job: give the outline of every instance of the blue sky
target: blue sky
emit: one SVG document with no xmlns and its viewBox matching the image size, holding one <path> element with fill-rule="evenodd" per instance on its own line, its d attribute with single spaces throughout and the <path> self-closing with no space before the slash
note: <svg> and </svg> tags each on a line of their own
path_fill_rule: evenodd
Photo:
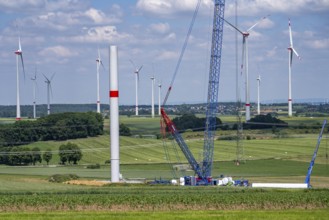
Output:
<svg viewBox="0 0 329 220">
<path fill-rule="evenodd" d="M 21 85 L 21 104 L 32 104 L 33 98 L 31 77 L 37 67 L 37 104 L 46 104 L 46 86 L 42 74 L 49 76 L 56 73 L 52 83 L 53 93 L 51 103 L 96 103 L 96 66 L 97 50 L 99 46 L 105 69 L 101 73 L 101 103 L 108 103 L 109 77 L 108 45 L 117 45 L 119 50 L 119 85 L 121 105 L 133 105 L 135 101 L 135 86 L 134 69 L 129 60 L 133 60 L 137 66 L 143 65 L 140 75 L 140 104 L 151 104 L 151 79 L 152 75 L 163 84 L 162 91 L 163 97 L 171 80 L 190 22 L 197 0 L 93 0 L 18 0 L 12 1 L 0 0 L 0 105 L 14 105 L 16 101 L 16 60 L 14 51 L 18 49 L 18 35 L 15 24 L 19 27 L 26 72 L 26 80 L 20 73 Z M 288 100 L 288 19 L 291 18 L 294 46 L 303 59 L 299 60 L 294 57 L 292 71 L 292 100 L 317 98 L 329 99 L 327 88 L 329 81 L 329 74 L 327 66 L 329 59 L 329 0 L 276 0 L 238 0 L 238 27 L 243 30 L 247 29 L 262 17 L 270 13 L 270 17 L 254 28 L 249 37 L 249 66 L 251 101 L 256 101 L 256 79 L 259 73 L 262 79 L 261 86 L 261 100 Z M 181 67 L 179 71 L 168 103 L 193 103 L 206 101 L 207 81 L 209 66 L 211 30 L 213 11 L 213 0 L 203 0 Z M 220 101 L 234 101 L 236 96 L 235 81 L 235 31 L 226 25 L 224 29 L 223 47 L 219 97 Z M 235 0 L 227 0 L 225 14 L 227 20 L 234 23 Z M 240 76 L 241 96 L 244 102 L 244 76 Z M 241 63 L 241 38 L 239 35 L 239 45 L 238 56 Z"/>
</svg>

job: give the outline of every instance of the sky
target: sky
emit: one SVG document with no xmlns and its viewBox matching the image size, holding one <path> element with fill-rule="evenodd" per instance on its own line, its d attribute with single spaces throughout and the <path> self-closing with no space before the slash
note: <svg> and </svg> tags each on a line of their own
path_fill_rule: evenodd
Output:
<svg viewBox="0 0 329 220">
<path fill-rule="evenodd" d="M 96 63 L 98 47 L 105 68 L 100 70 L 100 91 L 101 103 L 109 103 L 108 93 L 109 89 L 109 45 L 117 45 L 119 56 L 119 105 L 135 105 L 135 79 L 133 62 L 137 67 L 141 66 L 139 88 L 139 104 L 151 105 L 151 76 L 156 78 L 155 96 L 158 103 L 158 83 L 162 84 L 161 97 L 162 101 L 169 86 L 198 0 L 29 0 L 0 0 L 0 105 L 16 105 L 16 58 L 14 53 L 18 48 L 18 37 L 20 35 L 26 74 L 25 79 L 20 66 L 20 99 L 22 105 L 33 105 L 33 84 L 31 77 L 37 72 L 37 104 L 47 104 L 47 88 L 43 74 L 50 78 L 53 74 L 51 103 L 75 104 L 96 103 Z M 252 30 L 248 39 L 250 98 L 253 103 L 257 100 L 257 76 L 261 75 L 260 97 L 262 102 L 288 99 L 288 50 L 289 42 L 288 19 L 291 19 L 294 47 L 301 57 L 301 61 L 294 57 L 292 67 L 292 100 L 313 99 L 329 100 L 328 86 L 329 76 L 327 65 L 329 61 L 329 0 L 237 0 L 238 28 L 245 31 L 266 15 L 271 15 Z M 168 104 L 193 103 L 206 102 L 210 56 L 213 0 L 203 0 L 192 31 L 187 48 L 168 100 Z M 236 100 L 236 31 L 227 24 L 224 28 L 219 97 L 220 102 Z M 226 0 L 225 19 L 234 24 L 236 0 Z M 245 102 L 245 76 L 239 73 L 240 96 Z M 238 34 L 238 63 L 241 64 L 242 37 Z"/>
</svg>

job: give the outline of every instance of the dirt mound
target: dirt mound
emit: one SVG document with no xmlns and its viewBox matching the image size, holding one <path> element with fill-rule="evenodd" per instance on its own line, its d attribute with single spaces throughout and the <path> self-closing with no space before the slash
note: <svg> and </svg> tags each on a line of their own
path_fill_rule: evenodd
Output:
<svg viewBox="0 0 329 220">
<path fill-rule="evenodd" d="M 106 184 L 108 184 L 111 182 L 109 181 L 93 180 L 72 180 L 64 182 L 64 183 L 68 184 L 76 185 L 80 185 L 97 186 L 102 186 Z"/>
</svg>

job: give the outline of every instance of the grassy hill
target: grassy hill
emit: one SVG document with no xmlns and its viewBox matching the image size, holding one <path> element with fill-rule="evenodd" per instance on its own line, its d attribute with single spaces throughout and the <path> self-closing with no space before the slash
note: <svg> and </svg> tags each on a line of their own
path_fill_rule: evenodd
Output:
<svg viewBox="0 0 329 220">
<path fill-rule="evenodd" d="M 249 138 L 243 140 L 245 162 L 238 166 L 233 163 L 236 158 L 236 141 L 228 138 L 236 135 L 236 131 L 218 131 L 215 143 L 214 156 L 213 175 L 218 176 L 222 174 L 238 177 L 247 177 L 252 180 L 259 180 L 259 178 L 276 178 L 288 181 L 293 179 L 301 183 L 304 179 L 317 142 L 319 129 L 313 128 L 313 125 L 322 123 L 323 118 L 312 119 L 308 118 L 287 118 L 288 124 L 297 125 L 302 122 L 311 128 L 297 129 L 293 127 L 280 131 L 282 133 L 273 133 L 272 129 L 264 130 L 244 130 L 244 136 Z M 192 172 L 181 173 L 176 170 L 174 174 L 171 166 L 187 162 L 177 145 L 171 140 L 166 140 L 150 138 L 140 138 L 140 136 L 160 133 L 160 127 L 159 118 L 135 117 L 121 117 L 120 122 L 128 126 L 136 137 L 120 137 L 120 171 L 126 178 L 141 177 L 152 179 L 156 177 L 171 178 L 175 175 L 179 176 L 187 174 L 191 176 Z M 0 166 L 1 175 L 49 176 L 58 173 L 74 173 L 86 178 L 97 178 L 108 179 L 110 175 L 110 165 L 104 163 L 110 159 L 110 135 L 108 134 L 109 120 L 105 120 L 105 134 L 97 137 L 71 140 L 69 142 L 75 143 L 81 148 L 83 156 L 78 166 L 59 166 L 58 147 L 68 141 L 42 141 L 26 145 L 30 148 L 38 147 L 43 151 L 50 149 L 53 153 L 53 158 L 50 162 L 50 167 L 45 167 L 46 163 L 42 162 L 41 166 L 16 167 Z M 315 176 L 312 180 L 321 185 L 325 180 L 320 178 L 329 178 L 328 157 L 328 136 L 326 132 L 321 143 L 313 172 Z M 186 132 L 182 134 L 187 144 L 198 161 L 202 159 L 203 139 L 203 132 Z M 101 165 L 101 169 L 86 169 L 87 165 L 97 163 Z M 235 117 L 221 117 L 224 122 L 234 123 Z M 165 150 L 169 153 L 166 157 Z"/>
</svg>

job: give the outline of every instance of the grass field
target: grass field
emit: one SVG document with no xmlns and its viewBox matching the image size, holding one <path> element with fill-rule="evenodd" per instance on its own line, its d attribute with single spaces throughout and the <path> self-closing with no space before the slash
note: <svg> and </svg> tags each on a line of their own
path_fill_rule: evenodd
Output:
<svg viewBox="0 0 329 220">
<path fill-rule="evenodd" d="M 328 134 L 324 134 L 312 174 L 311 183 L 315 190 L 269 190 L 229 187 L 192 187 L 133 185 L 117 185 L 100 187 L 85 185 L 78 185 L 48 182 L 48 178 L 54 174 L 77 174 L 81 179 L 94 180 L 110 180 L 110 165 L 106 165 L 105 161 L 110 159 L 110 142 L 108 132 L 109 121 L 105 121 L 106 134 L 96 137 L 82 139 L 70 140 L 81 148 L 83 157 L 79 165 L 59 166 L 58 147 L 67 141 L 56 141 L 38 142 L 27 145 L 29 148 L 38 147 L 42 150 L 52 149 L 53 157 L 48 167 L 45 163 L 35 166 L 0 166 L 0 219 L 7 219 L 152 219 L 207 219 L 211 218 L 238 219 L 325 219 L 329 213 L 329 195 Z M 243 140 L 245 162 L 237 167 L 234 162 L 236 155 L 236 140 L 227 140 L 227 136 L 235 136 L 235 131 L 218 131 L 215 143 L 213 173 L 214 178 L 222 175 L 231 176 L 235 179 L 247 179 L 251 182 L 262 182 L 303 183 L 317 142 L 319 129 L 312 127 L 322 124 L 323 118 L 294 118 L 283 118 L 292 126 L 279 135 L 270 130 L 245 130 L 243 135 L 251 140 Z M 172 169 L 172 166 L 187 162 L 178 148 L 178 155 L 170 140 L 164 142 L 158 139 L 148 138 L 120 137 L 120 170 L 124 178 L 169 179 L 185 175 L 193 175 L 191 171 L 180 172 Z M 128 126 L 134 135 L 157 135 L 160 129 L 159 118 L 120 117 L 120 121 Z M 203 142 L 203 132 L 187 132 L 182 134 L 196 159 L 201 161 Z M 232 116 L 222 117 L 223 123 L 235 123 L 236 118 Z M 87 164 L 101 164 L 100 169 L 87 169 Z M 300 123 L 311 127 L 308 129 L 296 129 Z M 165 155 L 164 146 L 168 146 L 168 159 Z M 118 197 L 124 197 L 118 201 Z"/>
<path fill-rule="evenodd" d="M 242 219 L 246 220 L 265 219 L 273 220 L 284 219 L 296 220 L 305 219 L 309 219 L 326 220 L 329 213 L 329 209 L 303 210 L 296 210 L 292 210 L 276 211 L 250 210 L 248 211 L 244 210 L 240 211 L 236 210 L 232 211 L 196 211 L 156 212 L 127 212 L 95 211 L 80 211 L 58 212 L 19 212 L 14 214 L 12 213 L 0 213 L 0 218 L 4 220 L 18 220 L 22 219 L 31 220 L 42 220 L 46 219 L 59 220 L 68 219 L 77 220 L 75 219 L 84 220 L 106 220 L 111 219 L 126 220 L 153 219 L 161 220 L 184 219 L 194 219 L 198 220 L 209 219 L 218 219 L 231 220 Z"/>
</svg>

